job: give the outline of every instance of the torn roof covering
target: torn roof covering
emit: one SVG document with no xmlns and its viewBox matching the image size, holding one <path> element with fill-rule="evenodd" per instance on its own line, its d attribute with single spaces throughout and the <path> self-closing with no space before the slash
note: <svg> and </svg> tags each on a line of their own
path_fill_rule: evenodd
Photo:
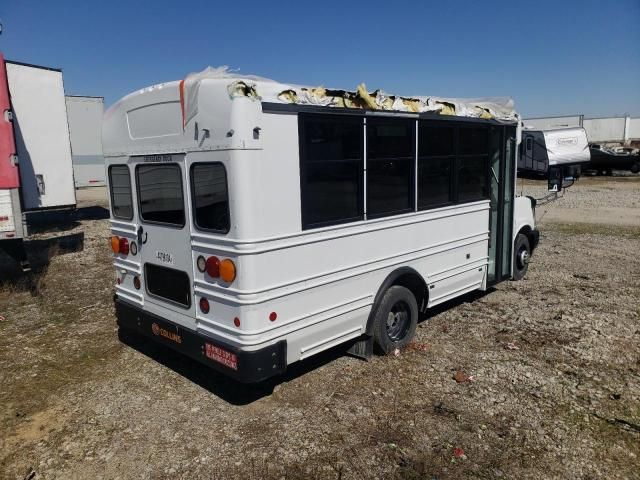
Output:
<svg viewBox="0 0 640 480">
<path fill-rule="evenodd" d="M 463 98 L 450 98 L 419 96 L 410 97 L 391 95 L 379 90 L 370 93 L 362 82 L 355 91 L 285 84 L 266 78 L 250 75 L 241 75 L 232 71 L 226 66 L 215 68 L 209 67 L 201 72 L 188 75 L 184 81 L 185 118 L 185 124 L 197 113 L 197 98 L 200 82 L 206 79 L 229 79 L 228 92 L 231 97 L 244 96 L 265 102 L 373 110 L 393 111 L 413 113 L 431 112 L 439 114 L 488 119 L 510 122 L 518 121 L 519 117 L 514 108 L 514 101 L 509 97 Z"/>
</svg>

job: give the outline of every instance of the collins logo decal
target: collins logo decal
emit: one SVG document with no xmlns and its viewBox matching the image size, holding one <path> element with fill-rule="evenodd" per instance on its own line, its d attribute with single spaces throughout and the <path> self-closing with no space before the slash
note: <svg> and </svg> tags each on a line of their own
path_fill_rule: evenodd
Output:
<svg viewBox="0 0 640 480">
<path fill-rule="evenodd" d="M 153 323 L 151 327 L 152 333 L 157 336 L 161 336 L 167 339 L 176 343 L 181 344 L 182 340 L 181 336 L 177 333 L 171 332 L 161 327 L 157 323 Z"/>
</svg>

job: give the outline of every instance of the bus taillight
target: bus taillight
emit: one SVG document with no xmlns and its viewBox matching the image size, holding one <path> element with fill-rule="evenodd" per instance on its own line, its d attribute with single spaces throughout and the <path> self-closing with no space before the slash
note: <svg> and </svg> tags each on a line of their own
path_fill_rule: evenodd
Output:
<svg viewBox="0 0 640 480">
<path fill-rule="evenodd" d="M 229 259 L 225 259 L 220 262 L 219 267 L 220 277 L 226 282 L 231 283 L 236 277 L 236 269 L 235 265 L 233 261 Z"/>
<path fill-rule="evenodd" d="M 120 245 L 120 241 L 119 237 L 115 236 L 112 236 L 111 239 L 111 247 L 114 254 L 118 254 L 119 252 Z"/>
<path fill-rule="evenodd" d="M 202 313 L 207 314 L 210 310 L 210 306 L 209 302 L 206 298 L 202 297 L 199 301 L 200 311 L 201 309 Z"/>
<path fill-rule="evenodd" d="M 129 253 L 129 243 L 127 239 L 125 238 L 120 238 L 119 241 L 119 253 L 120 253 L 124 255 L 128 255 Z"/>
<path fill-rule="evenodd" d="M 220 268 L 221 262 L 217 257 L 213 256 L 208 258 L 207 259 L 205 265 L 205 269 L 208 275 L 213 278 L 216 278 L 220 276 Z"/>
</svg>

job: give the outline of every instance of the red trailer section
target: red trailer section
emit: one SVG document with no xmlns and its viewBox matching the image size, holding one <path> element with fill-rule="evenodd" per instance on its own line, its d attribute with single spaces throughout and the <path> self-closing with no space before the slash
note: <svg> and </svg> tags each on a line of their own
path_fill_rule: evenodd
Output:
<svg viewBox="0 0 640 480">
<path fill-rule="evenodd" d="M 5 61 L 3 56 L 0 52 L 0 189 L 5 189 L 18 188 L 20 185 L 18 168 L 14 161 L 16 152 L 14 135 L 12 123 L 9 118 L 10 106 L 10 99 Z"/>
</svg>

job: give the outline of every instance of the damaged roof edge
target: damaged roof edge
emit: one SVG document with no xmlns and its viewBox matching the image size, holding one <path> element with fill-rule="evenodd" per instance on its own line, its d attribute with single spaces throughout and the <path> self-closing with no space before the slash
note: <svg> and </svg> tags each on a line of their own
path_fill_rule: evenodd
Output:
<svg viewBox="0 0 640 480">
<path fill-rule="evenodd" d="M 517 124 L 517 119 L 506 120 L 495 118 L 465 117 L 456 115 L 443 115 L 437 112 L 416 112 L 418 113 L 389 110 L 385 111 L 381 110 L 372 110 L 338 107 L 331 107 L 329 108 L 321 106 L 300 104 L 287 104 L 261 101 L 263 113 L 317 113 L 358 116 L 377 115 L 385 115 L 402 116 L 410 118 L 429 119 L 437 119 L 443 121 L 457 121 L 489 123 L 500 125 L 511 124 Z"/>
<path fill-rule="evenodd" d="M 230 98 L 247 97 L 261 102 L 273 111 L 277 109 L 276 105 L 300 107 L 304 106 L 320 108 L 322 112 L 328 109 L 345 110 L 351 113 L 359 111 L 379 111 L 412 114 L 463 117 L 489 120 L 493 119 L 503 122 L 517 122 L 520 116 L 515 111 L 512 98 L 480 98 L 472 99 L 417 96 L 400 96 L 388 94 L 380 90 L 369 92 L 363 82 L 353 91 L 338 89 L 328 89 L 324 87 L 310 87 L 280 83 L 270 79 L 249 75 L 240 75 L 223 66 L 216 68 L 209 67 L 201 72 L 189 74 L 180 84 L 184 86 L 185 124 L 189 121 L 197 109 L 197 100 L 200 83 L 204 80 L 228 80 L 227 89 Z"/>
</svg>

